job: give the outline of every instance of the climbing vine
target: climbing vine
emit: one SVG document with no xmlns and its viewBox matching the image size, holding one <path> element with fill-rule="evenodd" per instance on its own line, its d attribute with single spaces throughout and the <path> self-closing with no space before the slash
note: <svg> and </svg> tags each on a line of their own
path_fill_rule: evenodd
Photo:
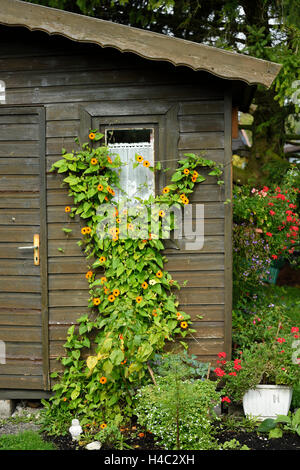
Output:
<svg viewBox="0 0 300 470">
<path fill-rule="evenodd" d="M 109 423 L 119 424 L 133 413 L 132 398 L 138 386 L 148 379 L 147 363 L 155 353 L 162 350 L 168 342 L 194 332 L 190 327 L 191 320 L 189 315 L 178 309 L 178 301 L 174 291 L 179 285 L 164 268 L 165 258 L 162 253 L 164 245 L 161 239 L 165 221 L 173 230 L 176 226 L 176 217 L 160 207 L 181 207 L 187 204 L 196 184 L 206 179 L 198 173 L 199 167 L 210 167 L 210 174 L 218 178 L 222 175 L 221 165 L 193 154 L 186 154 L 175 171 L 168 186 L 164 187 L 159 195 L 151 196 L 145 201 L 138 200 L 139 209 L 158 207 L 156 212 L 150 212 L 158 228 L 158 235 L 150 232 L 148 226 L 140 228 L 140 237 L 134 238 L 133 233 L 139 221 L 137 208 L 114 200 L 116 187 L 120 190 L 119 174 L 123 164 L 118 155 L 114 155 L 108 147 L 95 144 L 104 136 L 93 129 L 89 135 L 89 143 L 83 144 L 80 150 L 69 153 L 63 150 L 62 158 L 54 164 L 51 170 L 64 174 L 64 182 L 69 186 L 69 194 L 73 199 L 73 204 L 64 208 L 72 219 L 78 214 L 83 222 L 81 230 L 82 239 L 79 243 L 87 258 L 89 266 L 85 276 L 89 285 L 89 303 L 90 313 L 79 317 L 77 329 L 74 324 L 69 328 L 67 340 L 65 344 L 66 356 L 61 359 L 64 369 L 62 373 L 53 373 L 52 377 L 58 379 L 53 388 L 55 393 L 51 400 L 51 409 L 69 410 L 80 419 L 83 425 L 93 421 L 101 422 L 103 428 Z M 150 171 L 160 171 L 160 166 L 153 167 L 139 154 L 133 166 L 142 165 Z M 72 229 L 62 229 L 67 233 Z M 107 213 L 101 209 L 107 207 Z"/>
</svg>

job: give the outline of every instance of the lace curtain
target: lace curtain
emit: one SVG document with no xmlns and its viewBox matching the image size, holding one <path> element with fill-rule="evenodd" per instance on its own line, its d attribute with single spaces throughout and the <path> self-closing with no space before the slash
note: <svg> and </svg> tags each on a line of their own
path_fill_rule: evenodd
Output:
<svg viewBox="0 0 300 470">
<path fill-rule="evenodd" d="M 115 197 L 118 202 L 125 197 L 129 199 L 128 203 L 135 203 L 134 198 L 138 197 L 142 199 L 147 199 L 152 193 L 154 196 L 154 173 L 152 172 L 141 163 L 134 169 L 132 164 L 136 163 L 136 154 L 141 155 L 143 159 L 150 162 L 150 166 L 154 166 L 154 153 L 153 144 L 148 142 L 143 143 L 123 143 L 109 144 L 108 147 L 112 152 L 119 155 L 121 160 L 125 165 L 121 167 L 120 180 L 120 185 L 126 193 L 126 195 L 122 194 L 118 188 L 115 189 Z"/>
</svg>

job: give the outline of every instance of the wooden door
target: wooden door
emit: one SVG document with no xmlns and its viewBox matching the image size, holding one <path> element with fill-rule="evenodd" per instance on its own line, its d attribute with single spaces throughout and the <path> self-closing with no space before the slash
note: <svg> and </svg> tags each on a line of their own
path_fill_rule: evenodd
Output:
<svg viewBox="0 0 300 470">
<path fill-rule="evenodd" d="M 18 396 L 27 397 L 24 391 L 49 389 L 48 368 L 48 315 L 47 300 L 48 296 L 47 277 L 47 247 L 45 165 L 45 122 L 44 109 L 40 107 L 1 107 L 0 106 L 0 342 L 5 351 L 5 359 L 0 360 L 0 397 L 4 390 L 20 391 Z M 34 237 L 39 239 L 39 252 L 31 248 L 34 244 Z M 39 262 L 33 258 L 39 254 Z"/>
</svg>

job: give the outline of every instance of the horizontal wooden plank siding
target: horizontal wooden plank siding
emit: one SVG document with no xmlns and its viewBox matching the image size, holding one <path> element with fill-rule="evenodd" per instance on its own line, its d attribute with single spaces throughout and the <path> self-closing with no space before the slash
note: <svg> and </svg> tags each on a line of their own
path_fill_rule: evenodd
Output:
<svg viewBox="0 0 300 470">
<path fill-rule="evenodd" d="M 79 218 L 72 219 L 65 213 L 64 206 L 73 204 L 62 176 L 50 172 L 51 165 L 60 158 L 62 148 L 71 151 L 77 148 L 73 139 L 79 135 L 81 110 L 90 105 L 99 105 L 105 115 L 111 109 L 123 116 L 134 113 L 136 120 L 140 109 L 152 102 L 159 116 L 167 104 L 177 106 L 178 118 L 177 157 L 181 158 L 187 153 L 202 153 L 206 157 L 224 164 L 224 83 L 215 77 L 207 82 L 207 74 L 164 63 L 148 62 L 142 58 L 83 44 L 75 44 L 65 39 L 45 36 L 42 44 L 35 44 L 29 32 L 24 35 L 24 45 L 19 53 L 14 42 L 4 39 L 0 46 L 0 79 L 6 82 L 6 105 L 41 105 L 45 107 L 46 119 L 47 219 L 48 241 L 50 372 L 59 368 L 57 357 L 65 354 L 63 346 L 68 328 L 84 313 L 88 312 L 87 304 L 89 297 L 88 284 L 84 275 L 92 261 L 86 261 L 77 243 L 81 238 Z M 12 117 L 5 120 L 0 114 L 0 221 L 0 258 L 6 258 L 6 267 L 0 267 L 0 283 L 6 292 L 0 294 L 0 323 L 4 321 L 9 354 L 15 358 L 26 358 L 28 370 L 32 372 L 31 379 L 23 388 L 38 389 L 41 354 L 40 337 L 36 329 L 41 324 L 40 297 L 38 286 L 39 268 L 32 265 L 30 259 L 33 254 L 18 250 L 20 242 L 32 243 L 32 228 L 39 225 L 39 148 L 34 139 L 36 122 L 21 117 L 17 127 Z M 207 179 L 196 187 L 190 202 L 204 205 L 204 246 L 200 249 L 193 249 L 186 239 L 166 243 L 167 269 L 181 285 L 188 281 L 178 294 L 181 308 L 191 315 L 196 331 L 194 338 L 188 338 L 191 351 L 203 360 L 212 361 L 218 350 L 223 350 L 225 296 L 224 265 L 225 191 L 207 169 L 198 169 Z M 27 314 L 15 309 L 16 328 L 11 320 L 10 312 L 14 307 L 14 285 L 20 289 L 20 300 L 26 307 Z M 21 328 L 27 331 L 22 338 L 24 349 L 15 341 Z M 26 133 L 26 139 L 19 142 L 20 128 Z M 194 214 L 190 211 L 185 215 L 195 223 Z M 65 226 L 73 231 L 67 235 L 62 231 Z M 15 362 L 16 371 L 20 370 L 21 362 Z M 62 50 L 61 43 L 71 46 Z M 163 168 L 168 167 L 169 162 L 163 162 Z M 33 346 L 32 352 L 28 346 L 30 340 Z"/>
</svg>

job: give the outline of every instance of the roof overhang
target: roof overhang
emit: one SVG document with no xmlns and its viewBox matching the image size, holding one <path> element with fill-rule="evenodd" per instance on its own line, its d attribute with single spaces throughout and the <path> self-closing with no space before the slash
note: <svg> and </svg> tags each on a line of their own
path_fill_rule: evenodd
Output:
<svg viewBox="0 0 300 470">
<path fill-rule="evenodd" d="M 61 35 L 75 41 L 97 44 L 102 47 L 110 47 L 115 48 L 122 52 L 130 52 L 150 60 L 167 61 L 176 66 L 186 66 L 198 71 L 203 70 L 225 79 L 242 81 L 250 85 L 260 84 L 269 87 L 279 72 L 281 65 L 249 56 L 173 37 L 107 21 L 17 0 L 0 0 L 0 24 L 11 26 L 23 26 L 33 30 L 43 31 L 52 35 Z"/>
</svg>

